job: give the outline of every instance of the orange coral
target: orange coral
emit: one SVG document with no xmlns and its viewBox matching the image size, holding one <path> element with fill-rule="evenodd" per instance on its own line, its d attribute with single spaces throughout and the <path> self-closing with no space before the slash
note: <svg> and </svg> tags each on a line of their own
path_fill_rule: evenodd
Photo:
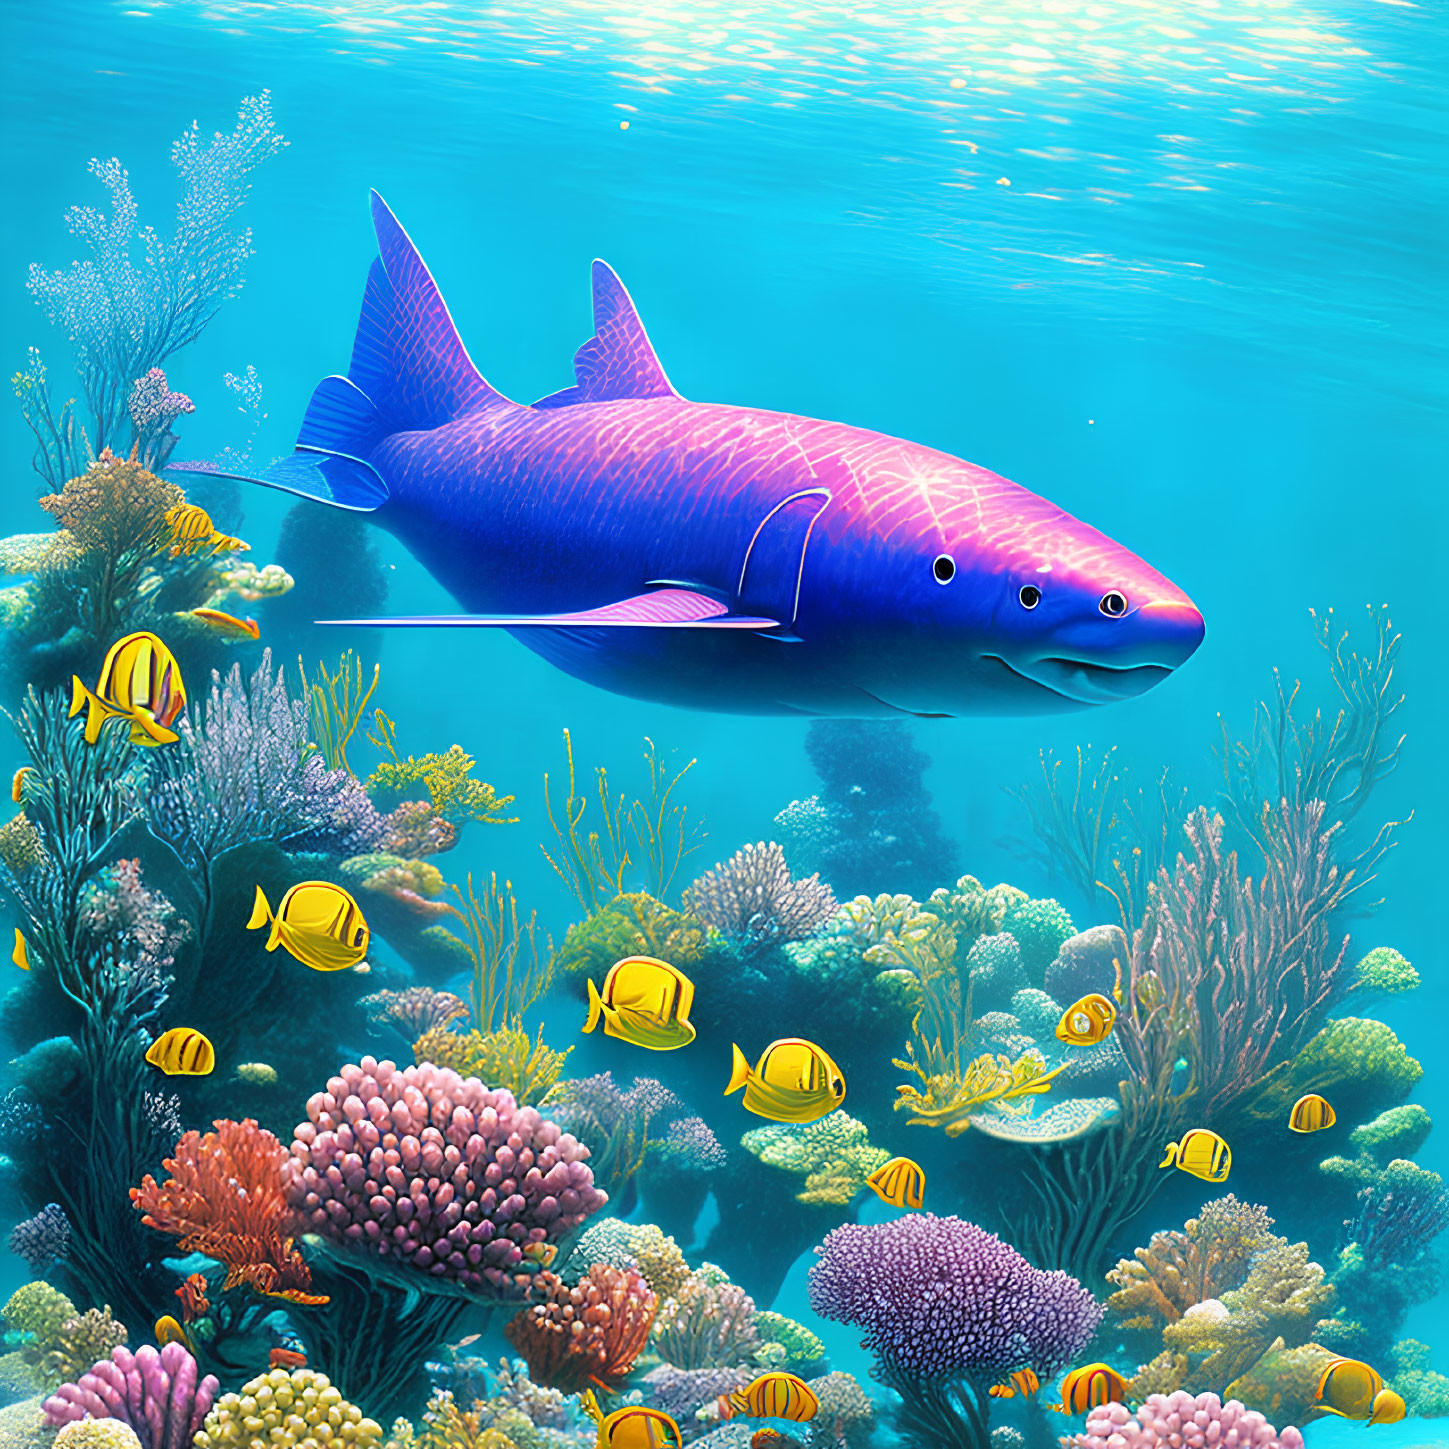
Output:
<svg viewBox="0 0 1449 1449">
<path fill-rule="evenodd" d="M 283 1194 L 280 1169 L 288 1154 L 276 1137 L 250 1118 L 240 1122 L 225 1119 L 214 1122 L 215 1133 L 186 1132 L 177 1144 L 174 1156 L 163 1163 L 171 1178 L 161 1186 L 148 1174 L 129 1194 L 147 1226 L 179 1238 L 182 1252 L 198 1252 L 226 1264 L 228 1271 L 223 1292 L 245 1284 L 264 1295 L 312 1305 L 328 1302 L 327 1297 L 310 1294 L 310 1271 L 294 1244 L 294 1221 Z"/>
<path fill-rule="evenodd" d="M 548 1271 L 538 1275 L 538 1289 L 547 1295 L 544 1300 L 517 1314 L 505 1327 L 509 1341 L 525 1359 L 533 1382 L 568 1392 L 579 1391 L 592 1384 L 608 1392 L 630 1371 L 647 1342 L 659 1301 L 638 1271 L 597 1264 L 572 1289 Z"/>
<path fill-rule="evenodd" d="M 180 488 L 148 471 L 134 458 L 125 461 L 106 448 L 86 472 L 66 482 L 61 492 L 40 498 L 40 506 L 54 516 L 84 550 L 98 549 L 113 555 L 136 549 L 148 549 L 157 545 L 165 528 L 165 512 L 186 501 Z"/>
</svg>

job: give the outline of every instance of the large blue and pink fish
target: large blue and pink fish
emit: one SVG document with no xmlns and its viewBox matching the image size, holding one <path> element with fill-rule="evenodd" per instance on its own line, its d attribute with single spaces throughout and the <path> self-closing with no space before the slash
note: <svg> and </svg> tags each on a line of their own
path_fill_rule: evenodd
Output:
<svg viewBox="0 0 1449 1449">
<path fill-rule="evenodd" d="M 594 335 L 575 355 L 576 385 L 526 406 L 502 396 L 474 367 L 421 255 L 378 195 L 371 202 L 380 255 L 371 266 L 348 375 L 325 377 L 311 398 L 293 454 L 255 481 L 344 509 L 367 512 L 407 546 L 468 613 L 329 623 L 503 628 L 565 672 L 623 695 L 720 711 L 842 716 L 1032 714 L 1109 703 L 1143 693 L 1190 657 L 1203 637 L 1203 617 L 1180 589 L 1127 549 L 1016 484 L 942 452 L 863 429 L 778 412 L 684 400 L 667 379 L 627 291 L 607 264 L 593 263 Z"/>
</svg>

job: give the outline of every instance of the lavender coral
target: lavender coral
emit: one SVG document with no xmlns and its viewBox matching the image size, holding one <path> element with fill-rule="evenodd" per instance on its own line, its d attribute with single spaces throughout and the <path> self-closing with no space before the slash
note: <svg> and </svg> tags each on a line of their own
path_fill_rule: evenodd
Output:
<svg viewBox="0 0 1449 1449">
<path fill-rule="evenodd" d="M 196 1360 L 179 1343 L 171 1343 L 159 1350 L 146 1344 L 133 1354 L 123 1346 L 115 1348 L 109 1360 L 102 1360 L 76 1382 L 64 1385 L 43 1405 L 48 1422 L 53 1428 L 88 1417 L 119 1420 L 133 1428 L 144 1449 L 189 1449 L 211 1406 L 219 1383 L 213 1375 L 200 1377 Z"/>
<path fill-rule="evenodd" d="M 55 1203 L 49 1203 L 31 1217 L 17 1224 L 10 1233 L 8 1243 L 10 1250 L 23 1258 L 36 1278 L 42 1276 L 56 1263 L 65 1259 L 68 1253 L 70 1237 L 70 1224 L 63 1210 Z"/>
<path fill-rule="evenodd" d="M 351 1249 L 363 1250 L 431 1276 L 499 1297 L 522 1297 L 530 1280 L 522 1251 L 531 1244 L 558 1240 L 605 1204 L 606 1195 L 594 1187 L 585 1147 L 532 1107 L 519 1108 L 512 1094 L 426 1062 L 403 1069 L 370 1056 L 344 1069 L 308 1101 L 308 1121 L 298 1126 L 283 1176 L 286 1193 L 304 1228 Z"/>
<path fill-rule="evenodd" d="M 835 912 L 837 903 L 831 890 L 815 875 L 800 880 L 792 879 L 781 845 L 761 842 L 746 847 L 696 880 L 686 893 L 686 907 L 700 920 L 743 949 L 757 949 L 772 944 L 804 939 Z"/>
<path fill-rule="evenodd" d="M 1195 1397 L 1182 1390 L 1167 1396 L 1152 1393 L 1135 1415 L 1119 1403 L 1098 1406 L 1089 1412 L 1084 1431 L 1060 1442 L 1069 1449 L 1220 1449 L 1303 1449 L 1302 1433 L 1290 1426 L 1278 1433 L 1261 1414 L 1248 1410 L 1237 1400 L 1222 1401 L 1212 1392 Z"/>
<path fill-rule="evenodd" d="M 1039 1271 L 1001 1239 L 960 1218 L 918 1214 L 876 1226 L 845 1225 L 828 1234 L 809 1275 L 810 1304 L 821 1316 L 861 1327 L 881 1378 L 903 1396 L 905 1421 L 921 1449 L 987 1449 L 989 1438 L 989 1386 L 1014 1370 L 1029 1366 L 1044 1376 L 1066 1365 L 1092 1337 L 1104 1312 L 1082 1285 L 1064 1273 Z"/>
</svg>

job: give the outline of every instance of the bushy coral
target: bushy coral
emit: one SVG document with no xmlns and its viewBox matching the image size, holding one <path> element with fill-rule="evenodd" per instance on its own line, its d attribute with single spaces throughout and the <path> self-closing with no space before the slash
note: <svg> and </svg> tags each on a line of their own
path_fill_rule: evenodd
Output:
<svg viewBox="0 0 1449 1449">
<path fill-rule="evenodd" d="M 818 1370 L 825 1357 L 825 1347 L 820 1338 L 804 1325 L 784 1315 L 770 1311 L 758 1311 L 755 1316 L 755 1326 L 762 1344 L 779 1345 L 784 1351 L 779 1366 L 791 1372 L 802 1375 Z"/>
<path fill-rule="evenodd" d="M 42 1359 L 40 1376 L 44 1388 L 51 1390 L 68 1381 L 77 1379 L 94 1365 L 111 1357 L 113 1350 L 127 1342 L 128 1330 L 112 1316 L 109 1305 L 99 1309 L 93 1308 L 66 1321 Z"/>
<path fill-rule="evenodd" d="M 0 1314 L 8 1330 L 23 1336 L 23 1341 L 35 1347 L 38 1352 L 47 1352 L 56 1344 L 66 1323 L 78 1317 L 78 1310 L 66 1295 L 45 1281 L 37 1280 L 22 1286 L 13 1293 Z"/>
<path fill-rule="evenodd" d="M 1002 929 L 1016 940 L 1020 950 L 1022 966 L 1030 979 L 1039 983 L 1065 941 L 1076 934 L 1076 929 L 1068 912 L 1053 898 L 1020 901 L 1011 906 L 1004 916 Z"/>
<path fill-rule="evenodd" d="M 805 938 L 822 925 L 835 911 L 837 902 L 829 887 L 813 876 L 798 881 L 791 877 L 782 848 L 776 842 L 751 844 L 694 881 L 684 895 L 687 910 L 730 942 L 745 951 Z"/>
<path fill-rule="evenodd" d="M 626 893 L 612 899 L 608 905 L 569 927 L 557 957 L 557 966 L 563 973 L 594 974 L 600 982 L 614 962 L 630 955 L 646 955 L 665 960 L 687 971 L 701 960 L 705 946 L 705 934 L 699 922 L 689 915 L 672 909 L 646 893 Z"/>
<path fill-rule="evenodd" d="M 954 935 L 959 950 L 966 953 L 979 937 L 1001 933 L 1009 911 L 1027 900 L 1026 893 L 1005 883 L 987 888 L 974 876 L 967 875 L 959 878 L 953 886 L 934 889 L 922 907 Z"/>
<path fill-rule="evenodd" d="M 471 776 L 477 761 L 456 744 L 441 754 L 429 753 L 419 757 L 397 758 L 381 763 L 366 782 L 366 788 L 379 798 L 400 797 L 419 783 L 426 789 L 433 814 L 457 828 L 469 821 L 492 823 L 516 823 L 515 819 L 506 816 L 506 810 L 513 802 L 513 796 L 499 796 L 489 784 Z"/>
<path fill-rule="evenodd" d="M 346 1401 L 326 1376 L 304 1368 L 289 1370 L 276 1368 L 247 1382 L 239 1392 L 222 1395 L 211 1408 L 195 1438 L 195 1449 L 270 1449 L 274 1446 L 295 1446 L 299 1449 L 367 1449 L 380 1443 L 384 1434 L 380 1425 L 364 1416 L 358 1407 Z"/>
<path fill-rule="evenodd" d="M 531 1107 L 520 1107 L 509 1091 L 487 1089 L 477 1080 L 427 1062 L 402 1069 L 369 1056 L 345 1068 L 308 1101 L 308 1121 L 299 1125 L 282 1175 L 287 1199 L 307 1228 L 345 1247 L 368 1250 L 429 1275 L 502 1296 L 522 1296 L 530 1284 L 522 1250 L 530 1244 L 557 1240 L 605 1204 L 578 1140 Z"/>
<path fill-rule="evenodd" d="M 32 1274 L 37 1277 L 43 1276 L 56 1263 L 65 1259 L 68 1253 L 71 1233 L 69 1221 L 58 1203 L 49 1203 L 32 1216 L 16 1224 L 9 1235 L 8 1244 L 10 1251 L 24 1259 Z"/>
<path fill-rule="evenodd" d="M 45 863 L 46 855 L 41 835 L 22 810 L 0 827 L 0 861 L 14 873 L 19 874 Z"/>
<path fill-rule="evenodd" d="M 700 1408 L 743 1387 L 753 1379 L 756 1371 L 744 1365 L 683 1369 L 665 1362 L 644 1375 L 643 1384 L 649 1405 L 668 1414 L 683 1426 L 693 1419 Z"/>
<path fill-rule="evenodd" d="M 1406 1051 L 1391 1027 L 1373 1019 L 1342 1017 L 1329 1022 L 1292 1058 L 1268 1074 L 1246 1104 L 1247 1110 L 1258 1120 L 1285 1120 L 1294 1102 L 1305 1093 L 1319 1093 L 1335 1104 L 1340 1119 L 1353 1120 L 1382 1110 L 1404 1099 L 1423 1076 L 1422 1065 Z"/>
<path fill-rule="evenodd" d="M 661 1300 L 670 1299 L 676 1296 L 690 1276 L 690 1269 L 675 1239 L 651 1224 L 630 1225 L 627 1242 L 638 1269 Z"/>
<path fill-rule="evenodd" d="M 870 1146 L 866 1126 L 842 1110 L 837 1110 L 810 1124 L 775 1123 L 744 1133 L 740 1144 L 764 1163 L 805 1179 L 796 1200 L 808 1204 L 847 1205 L 864 1187 L 866 1178 L 889 1159 L 889 1152 Z"/>
<path fill-rule="evenodd" d="M 1419 973 L 1401 953 L 1389 947 L 1378 947 L 1369 951 L 1355 966 L 1350 991 L 1374 995 L 1395 996 L 1414 989 L 1420 984 Z"/>
<path fill-rule="evenodd" d="M 520 1311 L 506 1326 L 506 1335 L 528 1364 L 530 1377 L 538 1383 L 570 1392 L 592 1385 L 609 1392 L 630 1370 L 648 1340 L 659 1299 L 638 1271 L 596 1263 L 578 1283 L 570 1286 L 551 1273 L 542 1274 L 534 1294 L 542 1300 Z"/>
<path fill-rule="evenodd" d="M 541 1025 L 536 1039 L 519 1025 L 510 1025 L 484 1033 L 475 1029 L 464 1033 L 451 1032 L 446 1026 L 436 1026 L 422 1033 L 413 1043 L 414 1058 L 456 1071 L 460 1076 L 476 1078 L 488 1086 L 509 1090 L 521 1106 L 539 1105 L 562 1076 L 564 1064 L 572 1046 L 560 1053 L 543 1043 Z"/>
<path fill-rule="evenodd" d="M 681 1369 L 733 1366 L 750 1361 L 759 1345 L 754 1300 L 711 1264 L 703 1264 L 661 1306 L 653 1330 L 653 1347 L 663 1361 Z"/>
<path fill-rule="evenodd" d="M 1429 1346 L 1415 1339 L 1404 1339 L 1395 1344 L 1391 1357 L 1391 1373 L 1388 1377 L 1389 1386 L 1405 1399 L 1408 1414 L 1415 1417 L 1432 1418 L 1449 1416 L 1449 1377 L 1432 1369 L 1430 1365 L 1430 1351 Z"/>
<path fill-rule="evenodd" d="M 834 1372 L 807 1380 L 808 1385 L 818 1398 L 820 1407 L 812 1424 L 812 1444 L 816 1432 L 827 1442 L 855 1449 L 869 1441 L 875 1422 L 875 1408 L 869 1396 L 854 1375 L 842 1372 Z"/>
<path fill-rule="evenodd" d="M 87 1419 L 73 1422 L 62 1427 L 53 1440 L 53 1449 L 141 1449 L 141 1441 L 130 1426 L 119 1421 L 110 1419 L 98 1420 Z"/>
<path fill-rule="evenodd" d="M 373 1023 L 391 1028 L 410 1044 L 427 1032 L 443 1028 L 469 1013 L 467 1003 L 452 993 L 423 986 L 414 986 L 401 990 L 385 990 L 363 997 L 359 1003 Z M 455 1065 L 443 1061 L 442 1065 Z"/>
</svg>

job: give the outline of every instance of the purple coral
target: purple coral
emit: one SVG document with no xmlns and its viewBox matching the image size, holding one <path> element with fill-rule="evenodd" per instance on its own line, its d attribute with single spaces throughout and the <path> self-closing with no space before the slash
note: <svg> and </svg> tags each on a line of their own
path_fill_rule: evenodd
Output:
<svg viewBox="0 0 1449 1449">
<path fill-rule="evenodd" d="M 146 469 L 156 470 L 168 460 L 177 440 L 170 430 L 173 423 L 181 416 L 195 411 L 194 403 L 187 394 L 171 391 L 165 373 L 160 367 L 152 367 L 132 384 L 128 400 L 128 411 L 134 430 L 134 440 L 139 460 Z"/>
<path fill-rule="evenodd" d="M 1080 1283 L 1063 1272 L 1038 1270 L 1003 1240 L 960 1218 L 916 1214 L 876 1226 L 846 1225 L 828 1234 L 808 1275 L 811 1307 L 825 1318 L 861 1326 L 882 1378 L 903 1395 L 906 1417 L 923 1444 L 987 1445 L 989 1420 L 988 1385 L 1027 1365 L 1044 1375 L 1069 1363 L 1092 1337 L 1105 1310 Z"/>
<path fill-rule="evenodd" d="M 531 1107 L 519 1108 L 512 1094 L 427 1062 L 403 1069 L 369 1056 L 345 1068 L 308 1101 L 308 1121 L 298 1125 L 283 1176 L 287 1196 L 303 1227 L 337 1243 L 363 1249 L 472 1290 L 488 1288 L 503 1296 L 521 1297 L 531 1277 L 524 1267 L 523 1248 L 562 1237 L 604 1205 L 608 1196 L 594 1187 L 587 1148 Z"/>
<path fill-rule="evenodd" d="M 692 1116 L 678 1119 L 670 1123 L 664 1139 L 652 1145 L 669 1166 L 679 1171 L 699 1173 L 710 1172 L 724 1165 L 727 1159 L 727 1154 L 715 1135 L 702 1118 Z"/>
<path fill-rule="evenodd" d="M 71 1231 L 69 1222 L 62 1208 L 57 1203 L 49 1203 L 31 1217 L 17 1224 L 11 1231 L 8 1242 L 9 1250 L 24 1258 L 34 1276 L 43 1276 L 54 1264 L 67 1256 Z"/>
<path fill-rule="evenodd" d="M 101 1360 L 75 1383 L 64 1384 L 43 1406 L 48 1423 L 55 1428 L 86 1417 L 117 1420 L 130 1425 L 145 1449 L 189 1449 L 210 1408 L 219 1383 L 212 1374 L 199 1379 L 197 1362 L 181 1344 L 172 1342 L 159 1350 L 146 1344 L 133 1353 L 123 1346 L 115 1347 L 109 1360 Z"/>
<path fill-rule="evenodd" d="M 782 847 L 775 842 L 749 845 L 696 880 L 685 895 L 688 909 L 699 919 L 739 946 L 752 947 L 803 939 L 813 933 L 838 908 L 833 892 L 814 875 L 798 880 L 791 877 Z"/>
<path fill-rule="evenodd" d="M 1060 1442 L 1071 1449 L 1206 1449 L 1303 1449 L 1303 1436 L 1291 1425 L 1278 1434 L 1260 1413 L 1248 1410 L 1236 1399 L 1223 1404 L 1215 1393 L 1205 1393 L 1196 1397 L 1180 1389 L 1169 1396 L 1150 1394 L 1135 1416 L 1121 1404 L 1113 1403 L 1092 1408 L 1087 1417 L 1084 1431 Z"/>
<path fill-rule="evenodd" d="M 679 1421 L 691 1420 L 700 1407 L 746 1386 L 756 1375 L 757 1369 L 743 1365 L 684 1369 L 665 1363 L 648 1372 L 643 1379 L 650 1405 Z"/>
</svg>

